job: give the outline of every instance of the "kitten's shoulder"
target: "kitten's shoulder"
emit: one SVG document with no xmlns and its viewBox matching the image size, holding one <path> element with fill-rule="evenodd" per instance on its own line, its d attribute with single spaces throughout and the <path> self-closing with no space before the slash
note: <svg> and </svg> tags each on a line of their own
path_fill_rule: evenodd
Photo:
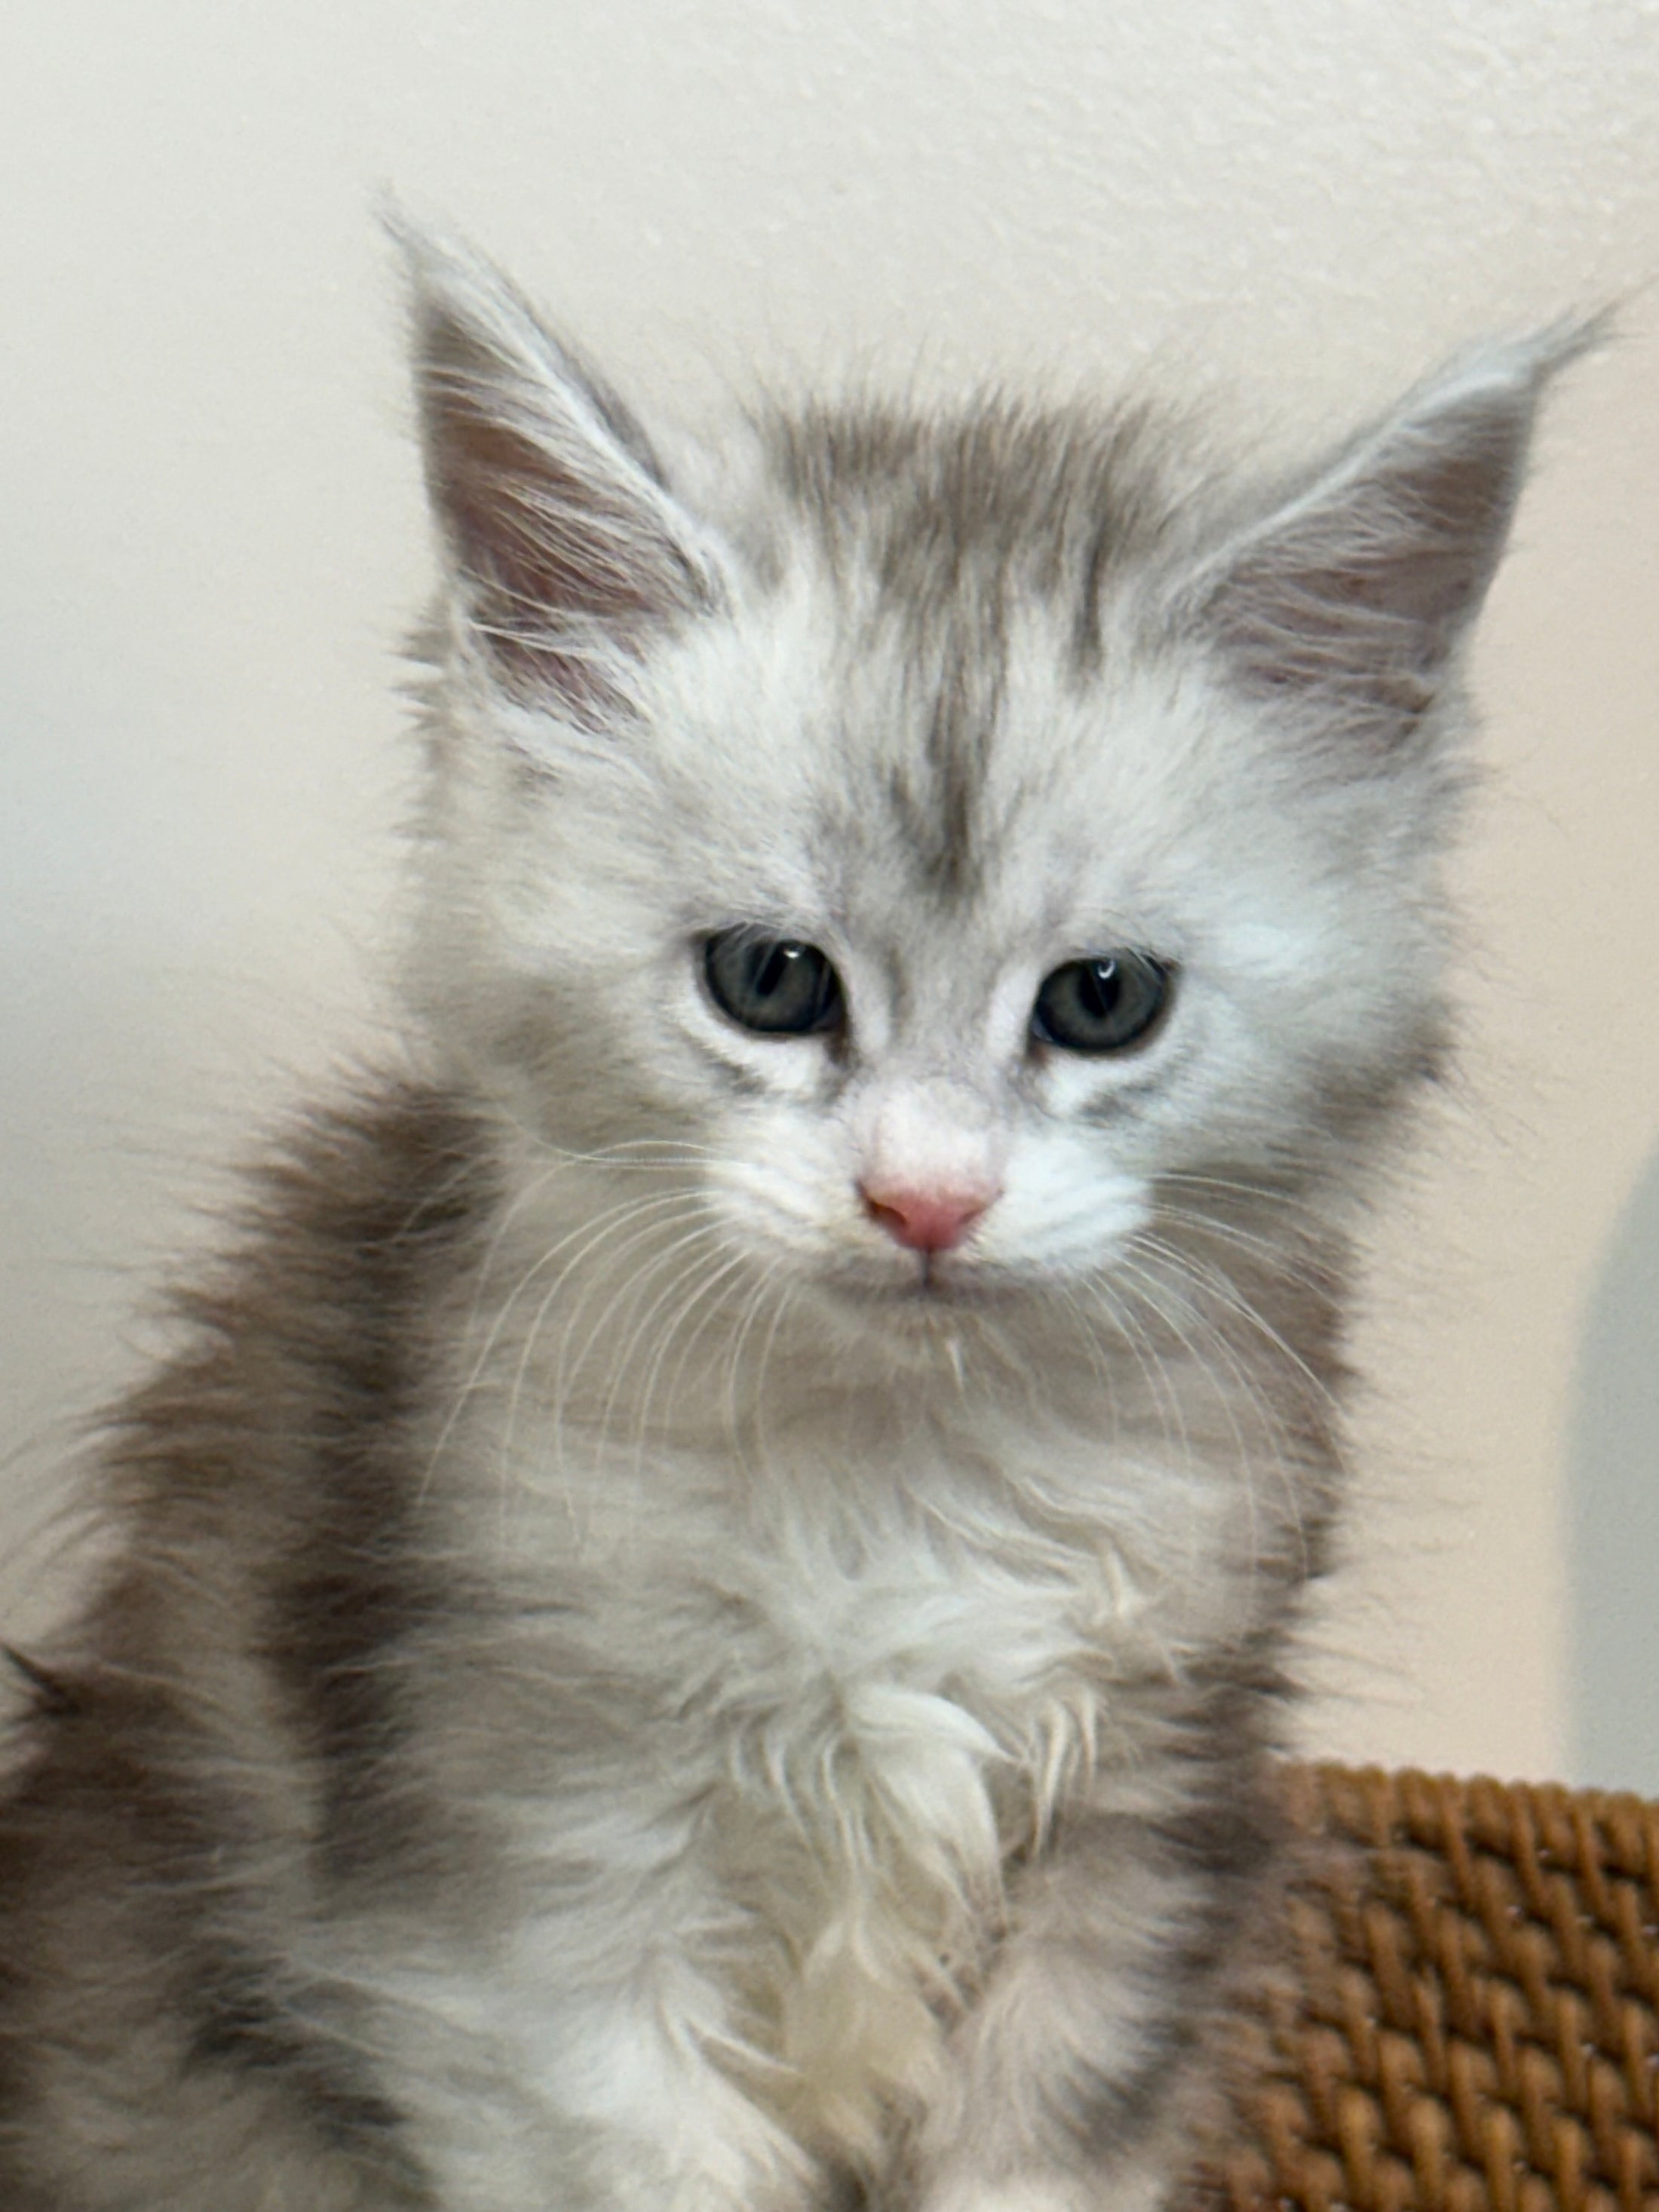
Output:
<svg viewBox="0 0 1659 2212">
<path fill-rule="evenodd" d="M 276 1765 L 315 1753 L 348 1766 L 389 1722 L 376 1670 L 400 1638 L 444 1600 L 419 1526 L 419 1467 L 448 1387 L 445 1318 L 465 1296 L 495 1189 L 486 1118 L 455 1089 L 401 1073 L 358 1080 L 292 1119 L 240 1186 L 219 1250 L 171 1292 L 174 1349 L 104 1420 L 92 1469 L 116 1538 L 111 1564 L 73 1623 L 14 1666 L 28 1705 L 0 1827 L 15 1832 L 44 1764 L 82 1772 L 81 1784 L 55 1791 L 58 1809 L 139 1807 L 156 1774 L 170 1778 L 161 1796 L 177 1808 L 181 1779 L 259 1745 Z"/>
<path fill-rule="evenodd" d="M 333 1898 L 378 1881 L 392 1894 L 434 1832 L 405 1771 L 415 1726 L 398 1656 L 448 1601 L 418 1522 L 419 1452 L 445 1377 L 429 1317 L 458 1295 L 492 1189 L 484 1119 L 454 1091 L 403 1075 L 359 1083 L 295 1119 L 244 1184 L 216 1261 L 176 1293 L 177 1348 L 107 1420 L 98 1455 L 123 1541 L 80 1617 L 36 1653 L 8 1655 L 26 1709 L 13 1729 L 0 1808 L 0 2196 L 6 2203 L 114 2203 L 91 2150 L 102 2111 L 120 2109 L 121 2202 L 196 2203 L 199 2174 L 313 2178 L 309 2203 L 357 2203 L 364 2172 L 404 2179 L 394 2115 L 292 1956 L 295 1933 Z"/>
</svg>

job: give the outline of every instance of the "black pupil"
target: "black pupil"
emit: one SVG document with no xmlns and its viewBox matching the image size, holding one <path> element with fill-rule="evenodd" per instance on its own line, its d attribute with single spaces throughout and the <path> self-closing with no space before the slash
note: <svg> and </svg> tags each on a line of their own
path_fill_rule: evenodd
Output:
<svg viewBox="0 0 1659 2212">
<path fill-rule="evenodd" d="M 797 941 L 769 939 L 733 930 L 710 937 L 705 947 L 705 973 L 711 997 L 732 1021 L 754 1032 L 774 1035 L 804 1035 L 838 1029 L 844 1017 L 840 981 L 828 957 L 815 946 Z"/>
<path fill-rule="evenodd" d="M 1122 951 L 1066 963 L 1046 977 L 1033 1008 L 1031 1031 L 1038 1041 L 1084 1054 L 1122 1051 L 1144 1038 L 1157 1023 L 1168 998 L 1169 970 L 1149 955 Z"/>
<path fill-rule="evenodd" d="M 1109 1022 L 1122 994 L 1122 984 L 1118 964 L 1115 959 L 1079 963 L 1081 974 L 1077 994 L 1089 1019 L 1097 1022 Z"/>
</svg>

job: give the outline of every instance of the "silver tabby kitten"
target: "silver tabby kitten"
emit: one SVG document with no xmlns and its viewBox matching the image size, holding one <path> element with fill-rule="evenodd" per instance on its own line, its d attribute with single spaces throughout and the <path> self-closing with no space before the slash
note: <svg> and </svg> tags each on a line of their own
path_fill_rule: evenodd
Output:
<svg viewBox="0 0 1659 2212">
<path fill-rule="evenodd" d="M 994 402 L 941 416 L 852 409 L 768 414 L 665 466 L 634 420 L 482 264 L 414 242 L 415 368 L 443 582 L 424 647 L 429 764 L 407 1063 L 307 1119 L 264 1170 L 228 1256 L 181 1300 L 181 1348 L 111 1422 L 102 1460 L 125 1548 L 79 1625 L 17 1665 L 32 1693 L 0 1819 L 0 2204 L 24 2212 L 1139 2212 L 1177 2191 L 1218 1978 L 1272 1859 L 1263 1764 L 1280 1708 L 1283 1648 L 1340 1487 L 1334 1405 L 1350 1233 L 1395 1118 L 1443 1048 L 1442 854 L 1462 777 L 1459 654 L 1505 537 L 1540 390 L 1577 341 L 1559 336 L 1477 352 L 1314 471 L 1266 488 L 1206 477 L 1149 418 Z"/>
</svg>

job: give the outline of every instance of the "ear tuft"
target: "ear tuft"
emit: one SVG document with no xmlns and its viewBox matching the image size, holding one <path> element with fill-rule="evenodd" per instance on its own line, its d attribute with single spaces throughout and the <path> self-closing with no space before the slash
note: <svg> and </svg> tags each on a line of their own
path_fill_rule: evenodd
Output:
<svg viewBox="0 0 1659 2212">
<path fill-rule="evenodd" d="M 661 629 L 714 602 L 719 582 L 699 530 L 669 493 L 645 433 L 612 392 L 549 331 L 507 280 L 470 250 L 441 241 L 394 218 L 388 224 L 408 273 L 412 359 L 428 492 L 469 628 L 509 690 L 590 720 L 605 720 L 625 694 L 627 672 Z"/>
<path fill-rule="evenodd" d="M 1477 349 L 1418 389 L 1395 414 L 1291 492 L 1206 566 L 1199 596 L 1200 613 L 1238 681 L 1263 695 L 1312 694 L 1340 720 L 1395 735 L 1415 721 L 1437 696 L 1458 643 L 1481 605 L 1499 560 L 1519 494 L 1540 399 L 1559 371 L 1605 336 L 1602 320 L 1559 325 L 1531 337 Z"/>
</svg>

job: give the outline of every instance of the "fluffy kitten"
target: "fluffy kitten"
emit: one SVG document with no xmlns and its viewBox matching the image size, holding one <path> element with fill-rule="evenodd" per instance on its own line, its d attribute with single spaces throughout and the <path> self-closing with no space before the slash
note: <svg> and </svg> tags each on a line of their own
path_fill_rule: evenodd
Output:
<svg viewBox="0 0 1659 2212">
<path fill-rule="evenodd" d="M 1443 1051 L 1441 856 L 1462 776 L 1458 653 L 1502 548 L 1540 392 L 1576 341 L 1553 336 L 1474 354 L 1312 472 L 1265 489 L 1205 480 L 1143 416 L 989 402 L 950 416 L 833 409 L 763 416 L 666 469 L 631 416 L 483 265 L 414 243 L 415 373 L 444 574 L 423 651 L 428 756 L 408 1064 L 310 1115 L 264 1168 L 223 1266 L 181 1298 L 181 1348 L 111 1423 L 101 1457 L 123 1555 L 61 1646 L 19 1662 L 33 1693 L 0 1821 L 0 2202 L 20 2212 L 786 2212 L 864 2203 L 902 2212 L 1133 2212 L 1176 2189 L 1216 1980 L 1272 1855 L 1262 1780 L 1287 1634 L 1340 1486 L 1334 1403 L 1351 1227 L 1395 1118 Z"/>
</svg>

